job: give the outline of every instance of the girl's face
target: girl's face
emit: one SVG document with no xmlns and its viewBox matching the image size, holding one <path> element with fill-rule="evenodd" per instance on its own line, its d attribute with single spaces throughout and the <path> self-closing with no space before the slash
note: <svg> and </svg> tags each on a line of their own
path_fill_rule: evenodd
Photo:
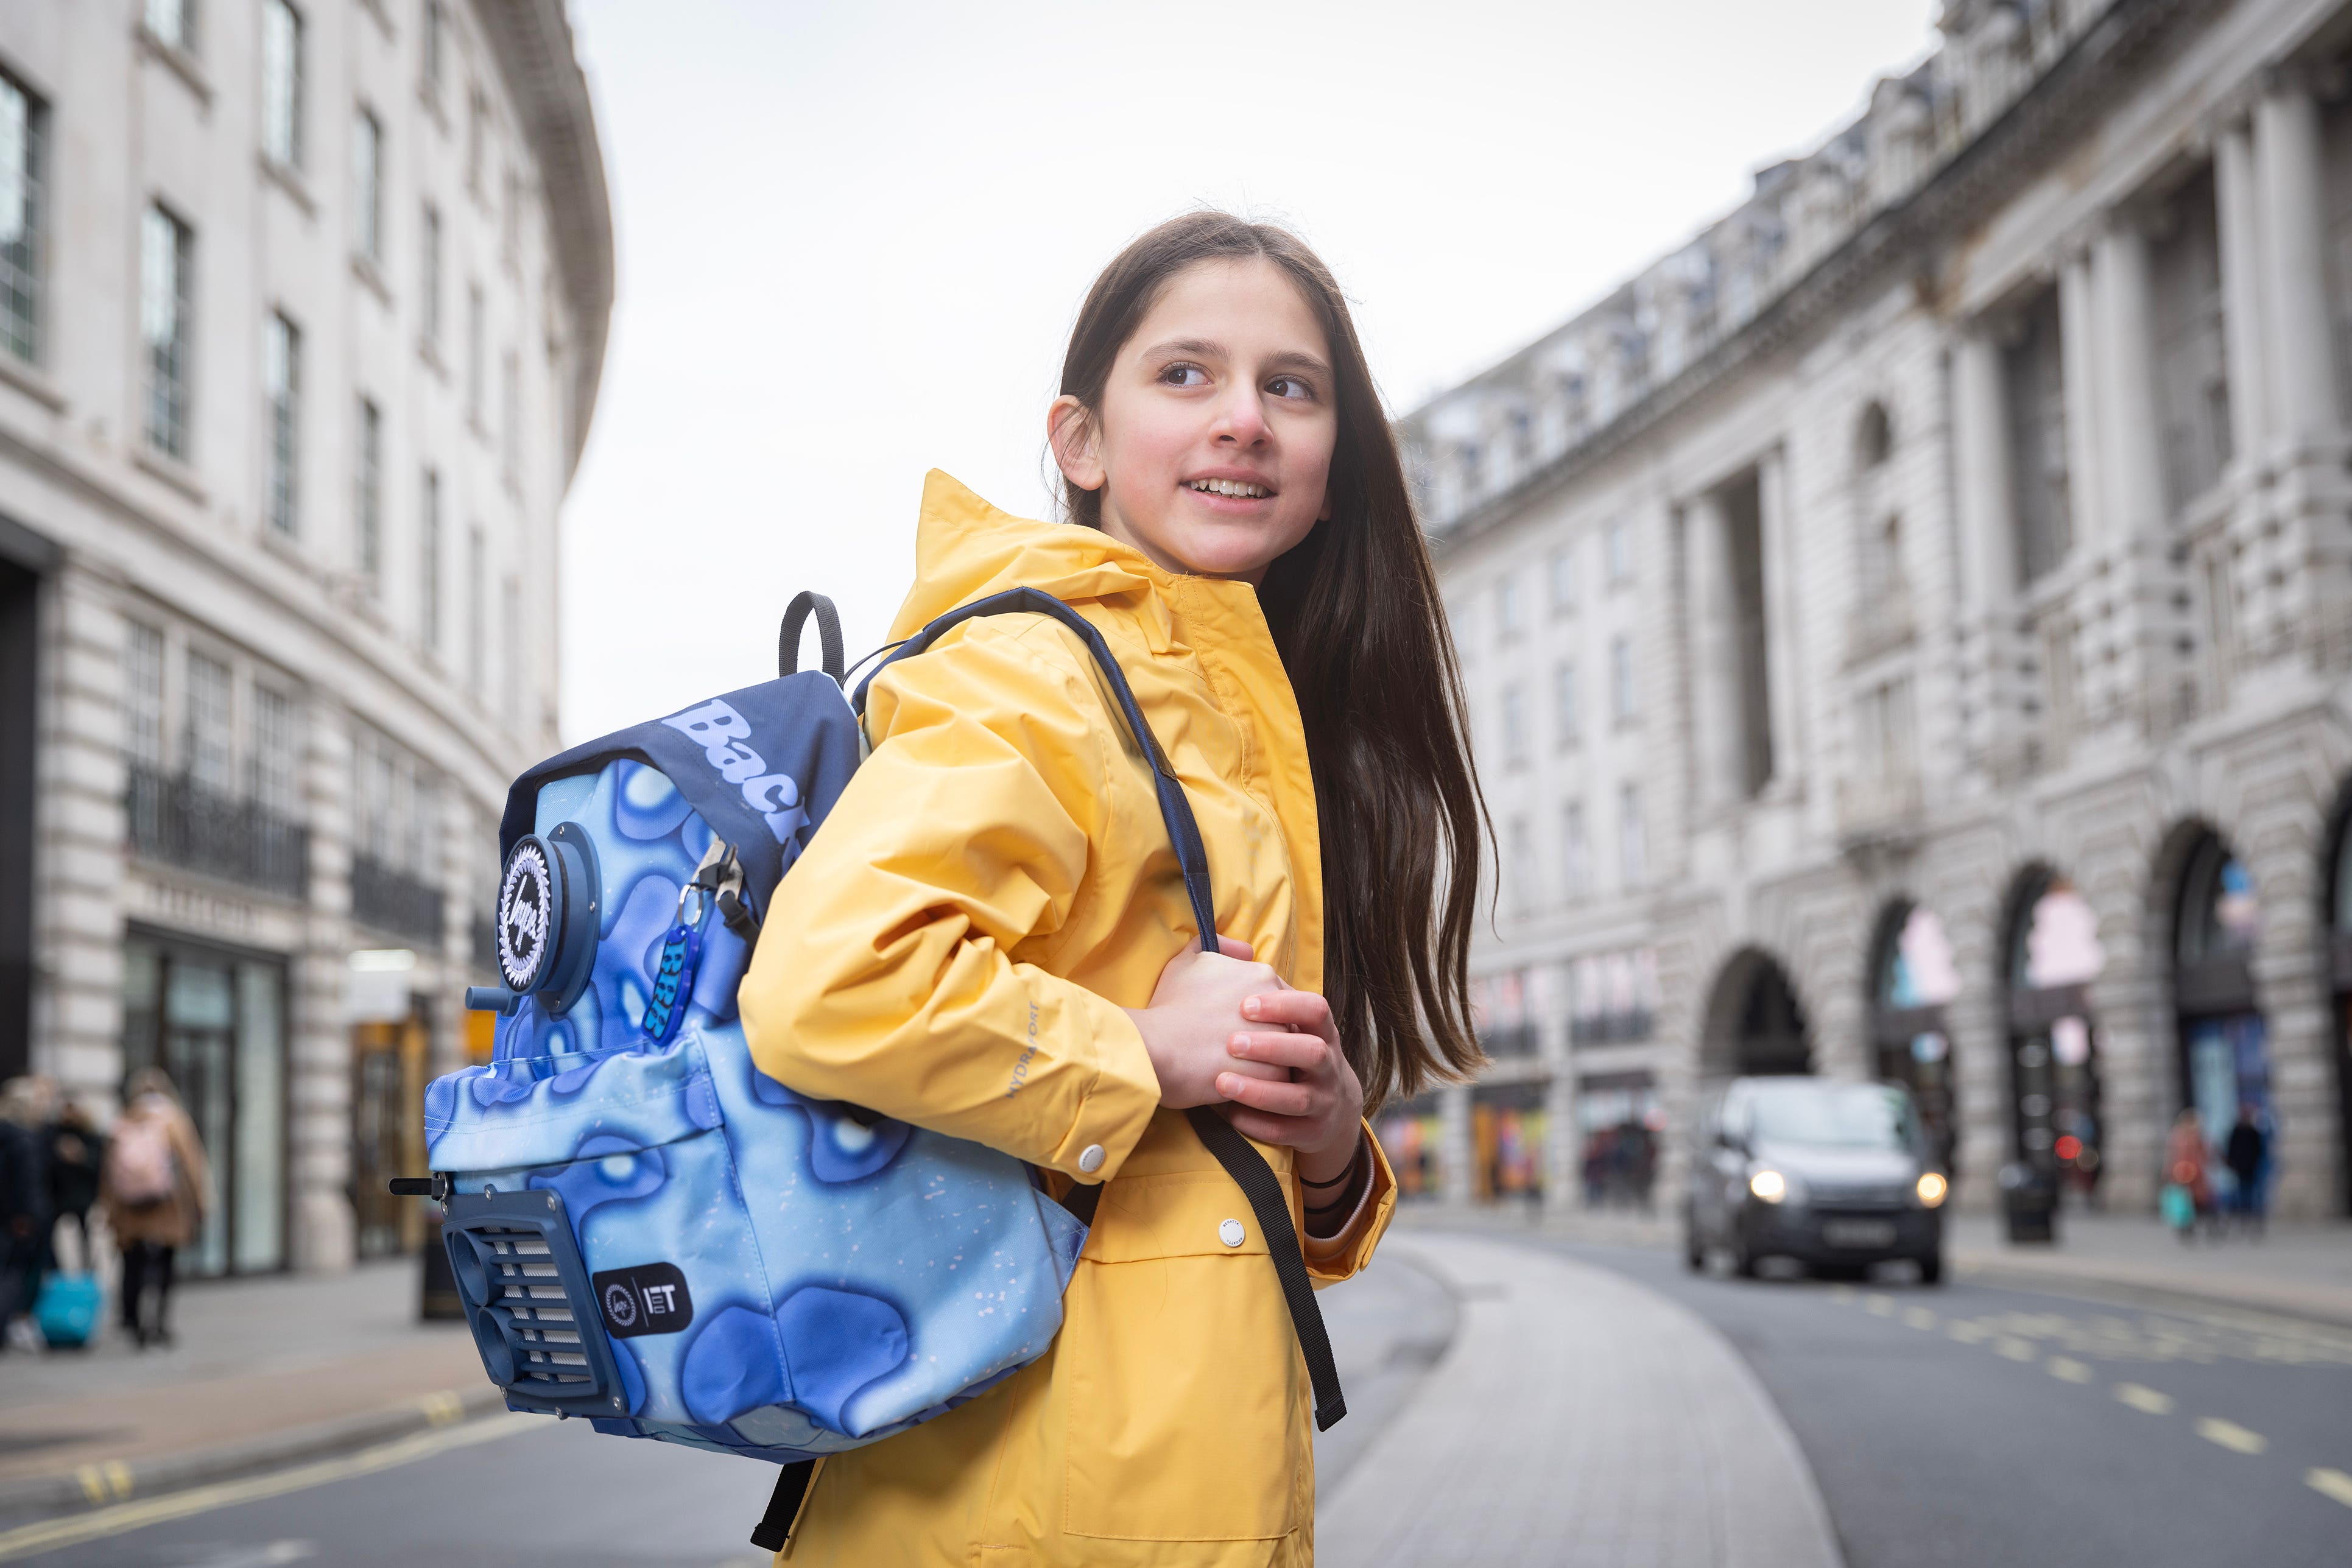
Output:
<svg viewBox="0 0 2352 1568">
<path fill-rule="evenodd" d="M 1074 396 L 1059 397 L 1049 413 L 1049 437 L 1062 474 L 1079 488 L 1102 491 L 1102 528 L 1170 571 L 1261 581 L 1269 564 L 1299 543 L 1327 513 L 1327 482 L 1338 429 L 1330 351 L 1323 329 L 1299 291 L 1281 269 L 1263 256 L 1196 263 L 1172 277 L 1116 358 L 1097 410 L 1090 418 Z"/>
</svg>

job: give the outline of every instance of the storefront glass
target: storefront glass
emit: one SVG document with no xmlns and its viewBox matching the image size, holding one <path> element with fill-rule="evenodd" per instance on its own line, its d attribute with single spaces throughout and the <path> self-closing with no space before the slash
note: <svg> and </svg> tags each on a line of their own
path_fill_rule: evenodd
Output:
<svg viewBox="0 0 2352 1568">
<path fill-rule="evenodd" d="M 1960 989 L 1950 946 L 1938 918 L 1925 906 L 1912 905 L 1886 926 L 1873 997 L 1872 1032 L 1877 1050 L 1878 1077 L 1909 1087 L 1938 1164 L 1948 1172 L 1955 1167 L 1958 1142 L 1948 1037 L 1942 1010 Z"/>
<path fill-rule="evenodd" d="M 2209 835 L 2191 856 L 2181 885 L 2174 972 L 2182 1054 L 2183 1103 L 2194 1109 L 2202 1136 L 2215 1155 L 2209 1177 L 2216 1192 L 2225 1202 L 2235 1193 L 2236 1178 L 2218 1157 L 2242 1113 L 2250 1112 L 2275 1149 L 2278 1128 L 2272 1094 L 2266 1023 L 2257 1003 L 2250 960 L 2261 928 L 2262 906 L 2251 873 L 2222 839 Z"/>
<path fill-rule="evenodd" d="M 2009 964 L 2013 1129 L 2018 1156 L 2056 1174 L 2066 1189 L 2086 1198 L 2095 1193 L 2103 1173 L 2103 1110 L 2095 1023 L 2089 1008 L 2088 988 L 2104 972 L 2105 955 L 2095 910 L 2065 877 L 2037 873 L 2011 936 Z"/>
<path fill-rule="evenodd" d="M 268 1271 L 284 1267 L 286 1200 L 284 968 L 283 962 L 135 932 L 125 940 L 124 1077 L 145 1066 L 159 1065 L 170 1075 L 202 1141 L 212 1172 L 215 1199 L 192 1246 L 183 1251 L 178 1268 L 192 1276 Z"/>
</svg>

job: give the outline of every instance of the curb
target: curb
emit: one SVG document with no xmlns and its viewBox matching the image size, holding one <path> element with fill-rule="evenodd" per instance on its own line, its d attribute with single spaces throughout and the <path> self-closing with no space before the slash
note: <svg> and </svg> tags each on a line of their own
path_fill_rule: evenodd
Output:
<svg viewBox="0 0 2352 1568">
<path fill-rule="evenodd" d="M 0 1520 L 27 1516 L 52 1517 L 271 1469 L 294 1460 L 322 1458 L 505 1409 L 504 1390 L 485 1383 L 462 1391 L 442 1388 L 392 1406 L 277 1431 L 203 1450 L 90 1462 L 68 1469 L 0 1481 Z"/>
<path fill-rule="evenodd" d="M 2002 1253 L 1954 1249 L 1950 1257 L 1956 1271 L 1974 1281 L 2029 1289 L 2068 1288 L 2125 1298 L 2135 1304 L 2209 1310 L 2218 1307 L 2289 1319 L 2334 1329 L 2352 1329 L 2352 1291 L 2253 1278 L 2208 1280 L 2132 1264 L 2053 1256 L 2026 1259 Z"/>
</svg>

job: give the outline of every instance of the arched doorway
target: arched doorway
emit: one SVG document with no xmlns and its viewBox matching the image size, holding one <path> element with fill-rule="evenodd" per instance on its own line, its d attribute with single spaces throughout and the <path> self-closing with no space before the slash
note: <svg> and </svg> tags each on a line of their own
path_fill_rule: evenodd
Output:
<svg viewBox="0 0 2352 1568">
<path fill-rule="evenodd" d="M 2095 912 L 2071 881 L 2045 866 L 2024 873 L 2012 898 L 2006 963 L 2013 1148 L 2017 1159 L 2040 1168 L 2086 1198 L 2095 1191 L 2102 1174 L 2104 1132 L 2097 1032 L 2087 992 L 2104 970 L 2105 954 L 2097 935 Z"/>
<path fill-rule="evenodd" d="M 1726 964 L 1714 988 L 1705 1040 L 1706 1065 L 1711 1075 L 1755 1076 L 1810 1073 L 1812 1070 L 1809 1031 L 1803 1009 L 1783 967 L 1767 953 L 1748 948 Z"/>
<path fill-rule="evenodd" d="M 2180 1103 L 2194 1110 L 2207 1144 L 2219 1155 L 2243 1108 L 2250 1108 L 2266 1134 L 2275 1134 L 2265 1022 L 2257 1002 L 2251 961 L 2261 922 L 2260 900 L 2251 873 L 2224 839 L 2209 831 L 2199 838 L 2187 857 L 2179 883 L 2173 941 L 2173 982 L 2180 1045 Z M 2234 1179 L 2217 1158 L 2211 1170 L 2215 1189 L 2227 1197 L 2234 1189 Z"/>
<path fill-rule="evenodd" d="M 1937 1157 L 1947 1173 L 1956 1170 L 1958 1134 L 1945 1006 L 1958 995 L 1959 984 L 1949 945 L 1938 917 L 1925 906 L 1902 902 L 1890 907 L 1881 920 L 1874 948 L 1869 1014 L 1877 1077 L 1908 1086 Z"/>
</svg>

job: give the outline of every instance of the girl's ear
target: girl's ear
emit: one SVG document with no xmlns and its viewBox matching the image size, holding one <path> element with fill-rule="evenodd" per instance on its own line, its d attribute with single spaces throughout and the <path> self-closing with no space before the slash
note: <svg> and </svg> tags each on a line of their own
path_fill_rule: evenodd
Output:
<svg viewBox="0 0 2352 1568">
<path fill-rule="evenodd" d="M 1057 466 L 1067 482 L 1087 492 L 1102 488 L 1107 477 L 1100 457 L 1096 422 L 1076 397 L 1066 394 L 1056 398 L 1048 412 L 1048 440 Z"/>
</svg>

